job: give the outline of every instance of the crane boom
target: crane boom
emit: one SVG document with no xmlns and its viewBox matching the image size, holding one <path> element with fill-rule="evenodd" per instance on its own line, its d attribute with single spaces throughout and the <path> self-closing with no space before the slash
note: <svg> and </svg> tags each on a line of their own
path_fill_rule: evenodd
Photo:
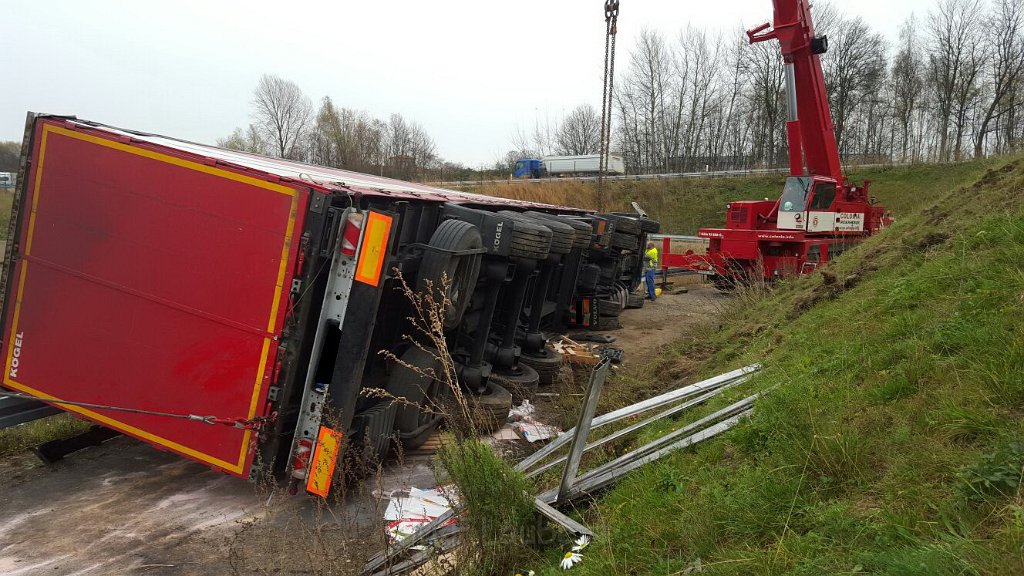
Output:
<svg viewBox="0 0 1024 576">
<path fill-rule="evenodd" d="M 756 279 L 772 279 L 811 272 L 891 222 L 891 218 L 871 199 L 868 180 L 859 186 L 848 180 L 842 171 L 820 58 L 827 50 L 827 37 L 815 35 L 809 0 L 774 0 L 774 21 L 746 32 L 751 44 L 777 39 L 784 60 L 790 176 L 786 179 L 781 198 L 775 201 L 733 201 L 728 206 L 725 227 L 700 229 L 698 235 L 709 240 L 707 254 L 665 255 L 663 265 L 689 268 L 708 275 L 717 286 L 726 288 Z"/>
<path fill-rule="evenodd" d="M 774 0 L 774 25 L 765 24 L 747 32 L 750 44 L 778 39 L 785 64 L 786 97 L 788 114 L 787 133 L 791 176 L 799 176 L 809 174 L 834 178 L 841 186 L 843 179 L 833 125 L 819 55 L 827 51 L 827 37 L 815 35 L 809 4 L 806 0 Z M 806 159 L 806 172 L 802 161 Z"/>
</svg>

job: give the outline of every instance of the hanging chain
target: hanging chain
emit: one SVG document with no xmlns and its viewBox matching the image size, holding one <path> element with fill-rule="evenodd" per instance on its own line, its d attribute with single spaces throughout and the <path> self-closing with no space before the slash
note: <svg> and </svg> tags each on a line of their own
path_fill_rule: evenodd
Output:
<svg viewBox="0 0 1024 576">
<path fill-rule="evenodd" d="M 611 127 L 613 79 L 615 47 L 615 41 L 617 30 L 617 18 L 619 10 L 619 0 L 605 0 L 605 13 L 606 29 L 604 67 L 601 121 L 597 201 L 599 210 L 604 210 L 604 179 L 608 166 L 608 158 L 611 136 Z"/>
</svg>

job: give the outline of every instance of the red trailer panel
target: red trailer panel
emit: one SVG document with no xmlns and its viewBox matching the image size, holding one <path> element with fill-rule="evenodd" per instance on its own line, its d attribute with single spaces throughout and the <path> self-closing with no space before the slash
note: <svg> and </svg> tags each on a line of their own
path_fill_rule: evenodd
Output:
<svg viewBox="0 0 1024 576">
<path fill-rule="evenodd" d="M 34 160 L 26 190 L 27 221 L 22 220 L 8 303 L 13 308 L 4 327 L 5 386 L 37 397 L 166 412 L 249 419 L 262 415 L 284 317 L 298 243 L 309 193 L 307 188 L 300 189 L 199 161 L 191 155 L 93 131 L 75 130 L 59 120 L 36 122 Z M 252 458 L 252 430 L 151 415 L 60 405 L 91 420 L 239 476 L 247 475 Z"/>
</svg>

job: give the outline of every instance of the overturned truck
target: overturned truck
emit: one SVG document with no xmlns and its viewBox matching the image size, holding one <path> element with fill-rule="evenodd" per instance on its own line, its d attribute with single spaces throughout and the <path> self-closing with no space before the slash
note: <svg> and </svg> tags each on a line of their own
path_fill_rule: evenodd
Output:
<svg viewBox="0 0 1024 576">
<path fill-rule="evenodd" d="M 3 317 L 4 387 L 231 474 L 252 479 L 267 473 L 302 480 L 310 493 L 327 494 L 335 459 L 346 445 L 384 456 L 396 439 L 410 449 L 423 443 L 438 427 L 441 418 L 428 407 L 444 389 L 407 366 L 429 369 L 437 362 L 425 344 L 411 345 L 410 302 L 401 287 L 402 280 L 417 291 L 444 289 L 443 331 L 461 386 L 476 411 L 503 419 L 515 397 L 526 397 L 557 376 L 560 360 L 545 340 L 572 327 L 602 329 L 625 307 L 641 276 L 641 248 L 657 222 L 630 214 L 594 214 L 578 209 L 482 196 L 254 155 L 64 117 L 29 114 L 5 257 Z M 382 389 L 406 402 L 364 394 L 367 389 Z"/>
</svg>

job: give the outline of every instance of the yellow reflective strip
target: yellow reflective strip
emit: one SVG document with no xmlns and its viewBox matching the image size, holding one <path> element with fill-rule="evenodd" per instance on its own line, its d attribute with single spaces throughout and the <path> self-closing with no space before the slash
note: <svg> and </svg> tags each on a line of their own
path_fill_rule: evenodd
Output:
<svg viewBox="0 0 1024 576">
<path fill-rule="evenodd" d="M 319 430 L 318 438 L 311 462 L 311 468 L 305 489 L 310 493 L 323 497 L 328 496 L 332 478 L 340 448 L 342 433 L 323 426 Z"/>
<path fill-rule="evenodd" d="M 392 221 L 391 216 L 371 211 L 365 224 L 366 227 L 356 269 L 355 280 L 374 286 L 378 285 L 380 278 Z"/>
<path fill-rule="evenodd" d="M 288 195 L 292 198 L 277 280 L 268 323 L 268 332 L 273 332 L 283 288 L 286 266 L 293 237 L 298 205 L 298 191 L 292 188 L 130 145 L 44 123 L 38 163 L 34 182 L 32 203 L 27 234 L 25 256 L 30 254 L 34 233 L 40 183 L 47 144 L 47 136 L 51 132 L 106 147 Z M 248 452 L 251 430 L 244 430 L 238 463 L 234 464 L 148 432 L 128 424 L 81 407 L 62 405 L 63 409 L 81 414 L 123 432 L 136 435 L 150 442 L 170 448 L 201 461 L 236 474 L 242 473 Z M 9 378 L 15 338 L 10 337 L 3 381 L 5 385 L 60 405 L 59 399 Z M 269 355 L 270 339 L 266 337 L 262 347 L 261 356 L 248 414 L 250 420 L 255 415 Z M 11 330 L 12 335 L 17 334 L 28 261 L 22 260 Z"/>
</svg>

